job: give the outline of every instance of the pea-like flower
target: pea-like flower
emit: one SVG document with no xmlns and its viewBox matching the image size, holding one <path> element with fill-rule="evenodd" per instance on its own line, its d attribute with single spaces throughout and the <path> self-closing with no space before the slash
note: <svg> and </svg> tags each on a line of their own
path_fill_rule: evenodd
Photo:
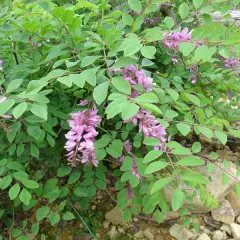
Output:
<svg viewBox="0 0 240 240">
<path fill-rule="evenodd" d="M 68 160 L 73 167 L 76 166 L 76 162 L 79 161 L 87 165 L 91 165 L 98 166 L 98 163 L 94 146 L 95 138 L 98 134 L 96 130 L 97 125 L 101 122 L 101 117 L 97 115 L 97 109 L 88 110 L 88 109 L 81 112 L 77 112 L 72 114 L 71 113 L 72 119 L 68 121 L 71 129 L 65 136 L 66 136 L 67 141 L 65 145 L 66 150 L 69 152 L 66 156 L 68 157 Z"/>
</svg>

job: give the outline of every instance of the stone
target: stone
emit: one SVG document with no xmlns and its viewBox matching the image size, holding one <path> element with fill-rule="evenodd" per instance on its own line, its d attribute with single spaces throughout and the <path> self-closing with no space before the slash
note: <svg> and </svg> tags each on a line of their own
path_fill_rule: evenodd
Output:
<svg viewBox="0 0 240 240">
<path fill-rule="evenodd" d="M 119 227 L 118 230 L 119 233 L 124 233 L 125 231 L 123 228 Z"/>
<path fill-rule="evenodd" d="M 103 222 L 103 226 L 106 230 L 109 226 L 110 224 L 110 222 L 106 221 L 105 219 Z"/>
<path fill-rule="evenodd" d="M 201 229 L 204 233 L 209 234 L 210 234 L 210 230 L 208 229 L 204 226 L 200 226 L 200 231 Z"/>
<path fill-rule="evenodd" d="M 133 220 L 134 222 L 138 222 L 138 218 L 134 217 Z"/>
<path fill-rule="evenodd" d="M 233 210 L 231 206 L 227 200 L 223 200 L 225 201 L 222 201 L 219 207 L 220 208 L 213 209 L 211 212 L 212 218 L 216 221 L 222 222 L 226 224 L 229 224 L 234 223 L 235 217 L 234 211 Z"/>
<path fill-rule="evenodd" d="M 232 234 L 230 226 L 226 224 L 223 224 L 221 228 L 219 229 L 223 231 L 224 231 L 230 235 Z"/>
<path fill-rule="evenodd" d="M 232 223 L 231 225 L 230 223 L 231 232 L 232 230 L 232 235 L 234 238 L 235 239 L 240 239 L 240 225 L 236 224 L 237 223 Z"/>
<path fill-rule="evenodd" d="M 225 197 L 235 189 L 235 180 L 234 180 L 230 178 L 227 184 L 222 184 L 222 171 L 219 167 L 215 167 L 211 173 L 210 174 L 205 166 L 202 166 L 194 168 L 194 172 L 195 172 L 206 177 L 211 177 L 212 179 L 213 180 L 206 185 L 206 190 L 219 202 L 225 201 Z M 185 201 L 185 207 L 186 207 L 190 205 L 193 207 L 190 209 L 188 208 L 189 212 L 194 213 L 206 213 L 211 211 L 211 208 L 208 207 L 203 204 L 200 200 L 200 196 L 198 194 L 191 202 L 187 201 Z M 170 185 L 167 186 L 169 187 L 164 189 L 166 197 L 168 202 L 171 203 L 172 195 L 174 187 Z M 236 176 L 237 169 L 235 165 L 231 162 L 228 172 L 234 176 Z M 182 183 L 181 183 L 179 187 L 179 188 L 186 189 L 191 189 L 190 187 Z M 217 163 L 220 167 L 224 168 L 223 163 Z M 240 176 L 238 179 L 240 180 Z"/>
<path fill-rule="evenodd" d="M 147 228 L 143 231 L 143 235 L 149 240 L 154 240 L 154 236 L 151 232 L 149 228 Z"/>
<path fill-rule="evenodd" d="M 240 223 L 240 216 L 238 216 L 236 220 L 237 223 Z"/>
<path fill-rule="evenodd" d="M 122 216 L 123 212 L 120 210 L 115 209 L 117 208 L 113 208 L 113 209 L 105 214 L 105 219 L 111 223 L 115 225 L 123 224 L 123 220 Z"/>
<path fill-rule="evenodd" d="M 211 239 L 206 233 L 202 233 L 197 239 L 198 240 L 211 240 Z"/>
<path fill-rule="evenodd" d="M 91 207 L 91 211 L 92 209 L 93 211 L 96 209 L 96 205 L 94 205 Z"/>
<path fill-rule="evenodd" d="M 111 239 L 116 239 L 116 238 L 118 235 L 118 233 L 116 229 L 116 226 L 113 226 L 108 234 Z"/>
<path fill-rule="evenodd" d="M 144 238 L 143 231 L 141 230 L 135 234 L 134 237 L 138 239 Z"/>
<path fill-rule="evenodd" d="M 219 230 L 215 231 L 217 232 L 214 232 L 212 239 L 213 240 L 223 240 L 224 236 L 224 233 Z"/>
<path fill-rule="evenodd" d="M 178 240 L 187 240 L 191 239 L 194 235 L 191 231 L 181 225 L 177 224 L 174 224 L 170 229 L 169 231 L 170 235 L 174 237 Z"/>
<path fill-rule="evenodd" d="M 233 191 L 226 196 L 226 200 L 228 201 L 232 208 L 235 214 L 236 215 L 240 215 L 240 197 L 239 199 L 234 191 Z"/>
</svg>

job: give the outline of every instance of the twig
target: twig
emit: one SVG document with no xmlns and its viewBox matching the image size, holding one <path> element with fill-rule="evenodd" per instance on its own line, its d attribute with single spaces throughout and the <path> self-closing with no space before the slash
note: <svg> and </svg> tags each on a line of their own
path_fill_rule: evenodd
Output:
<svg viewBox="0 0 240 240">
<path fill-rule="evenodd" d="M 78 216 L 86 227 L 89 232 L 95 240 L 97 240 L 97 239 L 92 232 L 84 220 L 73 205 L 69 202 L 68 203 L 73 209 Z"/>
</svg>

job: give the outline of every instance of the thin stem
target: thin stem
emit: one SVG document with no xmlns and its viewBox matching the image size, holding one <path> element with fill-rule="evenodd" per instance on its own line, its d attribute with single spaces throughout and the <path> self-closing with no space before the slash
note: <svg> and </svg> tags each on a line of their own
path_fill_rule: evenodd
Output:
<svg viewBox="0 0 240 240">
<path fill-rule="evenodd" d="M 95 240 L 97 240 L 96 236 L 94 235 L 84 220 L 73 205 L 69 202 L 68 203 L 73 209 L 78 216 L 86 227 L 89 232 Z"/>
</svg>

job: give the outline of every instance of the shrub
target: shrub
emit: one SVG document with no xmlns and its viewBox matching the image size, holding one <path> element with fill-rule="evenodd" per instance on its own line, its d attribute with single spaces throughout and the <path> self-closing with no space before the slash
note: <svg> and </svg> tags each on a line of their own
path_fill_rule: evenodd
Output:
<svg viewBox="0 0 240 240">
<path fill-rule="evenodd" d="M 107 190 L 107 177 L 113 177 L 115 189 L 117 193 L 117 208 L 123 210 L 124 221 L 130 221 L 133 215 L 145 214 L 152 215 L 157 222 L 162 222 L 166 213 L 171 210 L 178 211 L 183 215 L 188 213 L 184 200 L 190 200 L 200 193 L 202 203 L 209 207 L 217 207 L 218 203 L 205 188 L 210 179 L 195 172 L 193 167 L 206 166 L 210 169 L 218 166 L 214 160 L 217 156 L 216 152 L 201 158 L 202 144 L 205 140 L 225 145 L 229 136 L 240 137 L 240 132 L 232 127 L 233 121 L 239 120 L 239 46 L 240 36 L 237 25 L 229 21 L 228 11 L 239 8 L 239 1 L 213 1 L 193 0 L 193 4 L 188 1 L 173 1 L 171 5 L 166 1 L 155 0 L 101 1 L 64 1 L 42 0 L 38 1 L 18 0 L 1 3 L 1 73 L 1 97 L 0 101 L 1 135 L 0 187 L 2 191 L 0 215 L 3 227 L 2 238 L 31 239 L 38 235 L 45 239 L 40 223 L 48 219 L 51 225 L 81 217 L 73 206 L 77 201 L 82 209 L 88 209 L 90 199 L 94 197 L 97 190 Z M 219 10 L 224 16 L 225 22 L 214 21 L 210 14 Z M 170 185 L 173 189 L 171 204 L 166 200 L 165 191 Z M 189 192 L 181 188 L 182 184 L 192 187 L 194 191 Z M 109 162 L 113 162 L 116 167 L 114 171 L 109 169 Z M 224 182 L 228 181 L 228 173 L 225 169 L 223 177 Z M 236 192 L 240 196 L 240 185 L 236 181 Z M 29 216 L 35 210 L 34 221 L 29 221 Z M 229 163 L 225 161 L 226 169 Z"/>
</svg>

